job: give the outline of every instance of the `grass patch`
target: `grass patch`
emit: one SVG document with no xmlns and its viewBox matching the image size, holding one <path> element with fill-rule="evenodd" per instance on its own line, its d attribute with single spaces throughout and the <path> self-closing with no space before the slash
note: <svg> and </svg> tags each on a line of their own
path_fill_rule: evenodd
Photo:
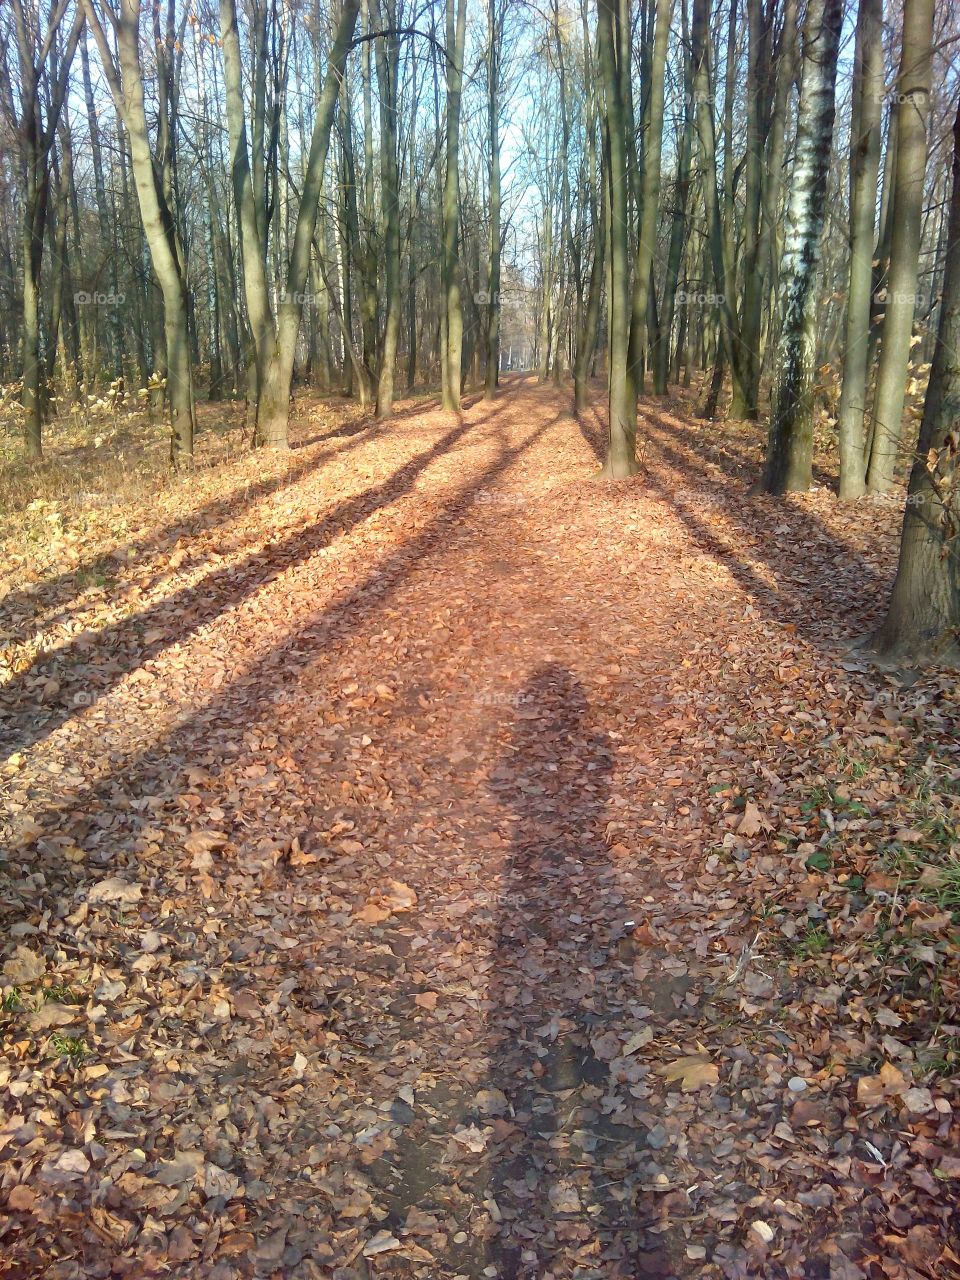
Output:
<svg viewBox="0 0 960 1280">
<path fill-rule="evenodd" d="M 54 1033 L 50 1039 L 50 1048 L 52 1056 L 60 1058 L 67 1058 L 75 1066 L 80 1064 L 87 1056 L 89 1051 L 85 1042 L 82 1037 L 74 1036 L 67 1036 L 60 1033 Z"/>
<path fill-rule="evenodd" d="M 58 983 L 41 990 L 41 1000 L 63 1004 L 82 1004 L 85 998 L 82 994 L 74 991 L 70 985 L 65 983 Z"/>
<path fill-rule="evenodd" d="M 802 960 L 819 957 L 829 950 L 832 944 L 832 939 L 826 927 L 810 925 L 803 936 L 793 940 L 790 944 L 790 953 L 796 960 Z"/>
</svg>

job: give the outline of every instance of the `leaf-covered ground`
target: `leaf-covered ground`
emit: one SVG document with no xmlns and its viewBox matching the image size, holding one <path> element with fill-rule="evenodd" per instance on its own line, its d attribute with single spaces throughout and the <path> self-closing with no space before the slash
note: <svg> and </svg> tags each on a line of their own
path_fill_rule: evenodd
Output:
<svg viewBox="0 0 960 1280">
<path fill-rule="evenodd" d="M 421 404 L 383 427 L 349 416 L 312 430 L 308 407 L 290 460 L 247 456 L 105 514 L 42 510 L 49 529 L 32 556 L 8 550 L 1 617 L 4 863 L 0 865 L 3 1060 L 0 1064 L 0 1274 L 20 1277 L 591 1278 L 694 1277 L 937 1278 L 957 1274 L 960 866 L 956 828 L 960 791 L 955 676 L 880 672 L 846 643 L 877 623 L 894 564 L 899 504 L 840 506 L 826 486 L 785 502 L 745 498 L 757 459 L 757 433 L 694 421 L 686 400 L 644 406 L 645 473 L 613 486 L 590 479 L 603 423 L 595 412 L 578 425 L 559 392 L 516 379 L 492 405 L 474 401 L 460 422 Z"/>
</svg>

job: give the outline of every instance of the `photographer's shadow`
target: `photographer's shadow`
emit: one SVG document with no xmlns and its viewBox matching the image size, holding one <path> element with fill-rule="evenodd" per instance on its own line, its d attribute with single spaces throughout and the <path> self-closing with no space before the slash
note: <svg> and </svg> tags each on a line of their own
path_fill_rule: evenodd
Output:
<svg viewBox="0 0 960 1280">
<path fill-rule="evenodd" d="M 496 1234 L 488 1241 L 487 1260 L 496 1267 L 498 1280 L 577 1272 L 610 1278 L 633 1275 L 632 1260 L 641 1244 L 628 1178 L 638 1134 L 618 1122 L 610 1102 L 608 1045 L 601 1039 L 623 1016 L 612 1008 L 623 977 L 616 951 L 624 922 L 602 829 L 614 754 L 578 679 L 562 665 L 546 664 L 531 677 L 519 699 L 508 749 L 488 779 L 500 812 L 511 828 L 511 845 L 499 891 L 494 960 L 488 998 L 491 1044 L 489 1109 L 498 1115 L 501 1140 L 490 1152 L 487 1192 L 496 1223 Z"/>
</svg>

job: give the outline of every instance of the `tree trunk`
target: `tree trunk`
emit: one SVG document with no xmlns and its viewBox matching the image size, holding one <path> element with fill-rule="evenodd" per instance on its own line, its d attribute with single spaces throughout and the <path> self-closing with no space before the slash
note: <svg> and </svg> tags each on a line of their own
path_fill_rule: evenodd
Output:
<svg viewBox="0 0 960 1280">
<path fill-rule="evenodd" d="M 657 0 L 643 155 L 643 171 L 641 180 L 639 240 L 635 258 L 629 345 L 628 350 L 629 408 L 636 423 L 636 399 L 643 392 L 644 372 L 648 335 L 648 312 L 650 300 L 651 271 L 656 243 L 659 207 L 664 104 L 664 84 L 668 39 L 674 0 Z"/>
<path fill-rule="evenodd" d="M 609 418 L 607 455 L 600 474 L 618 480 L 635 474 L 638 469 L 635 453 L 635 407 L 631 406 L 632 387 L 627 364 L 629 339 L 630 301 L 628 202 L 629 173 L 625 131 L 624 81 L 630 76 L 629 62 L 624 66 L 618 30 L 617 0 L 598 0 L 597 29 L 599 71 L 606 107 L 604 154 L 610 213 L 609 364 Z"/>
<path fill-rule="evenodd" d="M 840 459 L 840 498 L 855 499 L 863 495 L 865 478 L 864 433 L 875 234 L 875 217 L 881 143 L 881 109 L 883 93 L 883 49 L 882 42 L 883 0 L 860 0 L 857 25 L 854 71 L 855 128 L 852 142 L 850 196 L 850 262 L 842 384 L 838 420 Z"/>
<path fill-rule="evenodd" d="M 776 353 L 775 384 L 769 432 L 767 459 L 761 486 L 766 492 L 777 494 L 809 488 L 812 470 L 813 417 L 812 391 L 815 360 L 815 323 L 825 194 L 835 114 L 835 84 L 843 0 L 808 0 L 803 37 L 802 70 L 796 147 L 781 269 L 785 290 L 784 315 Z"/>
<path fill-rule="evenodd" d="M 459 141 L 465 37 L 466 0 L 446 0 L 446 169 L 443 192 L 442 281 L 444 304 L 443 332 L 445 337 L 442 376 L 442 403 L 444 409 L 459 411 L 460 403 L 463 326 L 459 253 L 459 228 L 460 206 L 459 183 Z"/>
<path fill-rule="evenodd" d="M 956 656 L 960 629 L 960 443 L 955 425 L 960 417 L 960 109 L 954 125 L 953 181 L 947 240 L 947 254 L 938 335 L 924 407 L 917 454 L 912 471 L 902 533 L 898 567 L 886 619 L 875 638 L 875 645 L 884 656 L 913 660 L 941 655 L 948 649 Z"/>
<path fill-rule="evenodd" d="M 897 83 L 897 152 L 894 177 L 891 249 L 882 332 L 880 361 L 873 407 L 873 437 L 866 486 L 872 492 L 887 492 L 893 485 L 902 432 L 902 416 L 917 286 L 926 157 L 926 137 L 929 108 L 934 0 L 906 0 L 903 13 L 903 38 L 900 71 Z"/>
<path fill-rule="evenodd" d="M 498 9 L 499 0 L 488 0 L 489 43 L 487 64 L 488 86 L 489 204 L 489 244 L 487 313 L 485 338 L 486 348 L 485 399 L 489 400 L 494 397 L 498 385 L 500 357 L 501 273 L 501 168 L 499 122 L 499 98 L 501 19 Z"/>
<path fill-rule="evenodd" d="M 118 292 L 117 258 L 113 229 L 113 213 L 108 202 L 103 170 L 102 151 L 98 119 L 95 104 L 86 41 L 82 38 L 80 45 L 82 75 L 85 107 L 91 147 L 101 251 L 107 256 L 110 291 L 115 296 Z M 113 309 L 108 321 L 110 365 L 113 376 L 117 378 L 122 372 L 122 329 L 119 313 Z"/>
<path fill-rule="evenodd" d="M 667 259 L 659 337 L 652 361 L 654 389 L 656 395 L 666 395 L 670 364 L 671 344 L 678 282 L 683 258 L 685 239 L 687 232 L 686 222 L 690 177 L 693 126 L 692 107 L 692 85 L 686 35 L 687 29 L 686 0 L 681 0 L 682 29 L 684 34 L 683 51 L 684 75 L 684 121 L 680 140 L 670 237 Z"/>
<path fill-rule="evenodd" d="M 381 184 L 383 213 L 385 304 L 384 332 L 377 397 L 376 416 L 381 420 L 389 417 L 393 410 L 397 352 L 401 314 L 400 276 L 401 264 L 398 157 L 397 150 L 397 81 L 399 65 L 399 42 L 396 35 L 389 34 L 376 41 L 376 61 L 380 103 Z M 385 0 L 382 6 L 378 3 L 375 8 L 381 29 L 392 31 L 396 28 L 396 0 Z"/>
<path fill-rule="evenodd" d="M 171 427 L 171 460 L 176 466 L 192 460 L 195 419 L 192 373 L 189 350 L 187 286 L 177 248 L 174 213 L 167 204 L 157 176 L 157 166 L 152 152 L 145 109 L 139 35 L 140 0 L 121 0 L 116 36 L 119 66 L 115 66 L 110 45 L 90 0 L 82 0 L 87 21 L 93 31 L 117 108 L 122 114 L 129 141 L 133 172 L 143 227 L 152 262 L 163 295 L 165 340 L 167 349 L 167 397 Z"/>
<path fill-rule="evenodd" d="M 702 166 L 702 188 L 707 225 L 708 242 L 716 290 L 720 298 L 721 337 L 725 347 L 725 362 L 729 365 L 735 403 L 743 403 L 743 360 L 737 314 L 734 265 L 731 254 L 731 237 L 725 234 L 720 210 L 716 179 L 717 167 L 713 99 L 709 57 L 710 51 L 710 0 L 694 0 L 692 25 L 691 54 L 693 69 L 693 88 Z"/>
</svg>

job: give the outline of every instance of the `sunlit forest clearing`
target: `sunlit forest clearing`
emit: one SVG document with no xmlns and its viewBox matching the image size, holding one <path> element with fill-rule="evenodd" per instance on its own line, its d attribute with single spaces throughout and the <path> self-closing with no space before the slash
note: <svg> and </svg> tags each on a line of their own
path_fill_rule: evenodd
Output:
<svg viewBox="0 0 960 1280">
<path fill-rule="evenodd" d="M 3 0 L 0 30 L 0 1276 L 61 1280 L 124 1277 L 482 1280 L 935 1280 L 960 1275 L 960 751 L 957 660 L 960 619 L 960 9 L 928 0 L 315 0 Z"/>
</svg>

